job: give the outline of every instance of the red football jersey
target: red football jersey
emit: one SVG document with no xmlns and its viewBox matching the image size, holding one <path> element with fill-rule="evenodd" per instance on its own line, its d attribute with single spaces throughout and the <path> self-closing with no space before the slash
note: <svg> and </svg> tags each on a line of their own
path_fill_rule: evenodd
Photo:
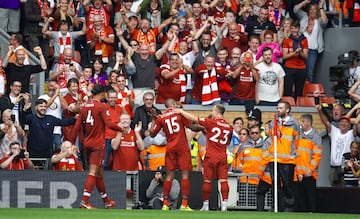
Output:
<svg viewBox="0 0 360 219">
<path fill-rule="evenodd" d="M 70 155 L 69 157 L 61 159 L 58 163 L 54 164 L 53 165 L 53 170 L 64 171 L 82 171 L 83 169 L 77 158 L 73 155 Z"/>
<path fill-rule="evenodd" d="M 223 119 L 215 119 L 217 120 L 206 118 L 199 118 L 198 121 L 200 125 L 205 127 L 206 131 L 207 144 L 206 149 L 205 157 L 213 158 L 221 160 L 223 159 L 227 160 L 227 156 L 226 152 L 227 146 L 230 141 L 232 137 L 232 131 L 233 131 L 232 127 L 228 122 Z"/>
<path fill-rule="evenodd" d="M 104 138 L 105 130 L 105 125 L 114 130 L 122 131 L 122 129 L 118 126 L 113 123 L 110 118 L 107 105 L 102 103 L 95 99 L 94 99 L 87 103 L 81 108 L 79 115 L 75 124 L 73 132 L 71 138 L 71 142 L 74 143 L 77 134 L 79 130 L 81 125 L 84 124 L 85 126 L 85 130 L 86 136 L 84 140 L 84 147 L 100 147 L 105 148 L 105 136 Z"/>
<path fill-rule="evenodd" d="M 120 144 L 118 149 L 114 151 L 113 168 L 113 170 L 132 171 L 139 170 L 138 162 L 139 158 L 139 152 L 138 147 L 136 142 L 136 138 L 135 131 L 131 129 L 129 133 L 124 133 L 122 134 Z"/>
<path fill-rule="evenodd" d="M 189 150 L 190 148 L 187 139 L 185 131 L 185 127 L 187 127 L 190 125 L 190 121 L 186 120 L 183 116 L 174 112 L 170 109 L 169 109 L 163 114 L 158 116 L 156 120 L 156 123 L 153 129 L 153 132 L 157 133 L 160 131 L 161 127 L 166 135 L 167 143 L 166 148 L 167 152 L 171 152 Z"/>
</svg>

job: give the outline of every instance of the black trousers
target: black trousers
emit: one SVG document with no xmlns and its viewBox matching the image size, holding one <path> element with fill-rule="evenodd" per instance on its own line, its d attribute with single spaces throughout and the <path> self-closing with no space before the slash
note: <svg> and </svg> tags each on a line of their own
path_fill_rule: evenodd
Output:
<svg viewBox="0 0 360 219">
<path fill-rule="evenodd" d="M 257 199 L 257 211 L 264 211 L 265 209 L 265 197 L 266 193 L 270 190 L 271 187 L 272 186 L 264 181 L 260 180 L 258 185 L 256 193 Z"/>
<path fill-rule="evenodd" d="M 294 176 L 294 169 L 295 165 L 293 164 L 284 164 L 278 163 L 278 169 L 277 174 L 278 178 L 277 183 L 278 181 L 278 201 L 279 211 L 294 211 L 294 184 L 293 180 Z M 274 163 L 272 162 L 273 163 L 269 163 L 270 170 L 270 174 L 272 179 L 272 189 L 273 197 L 275 197 L 274 194 L 274 184 L 275 186 L 274 180 L 275 182 L 274 173 Z M 280 181 L 281 179 L 282 187 L 280 187 L 280 186 Z"/>
<path fill-rule="evenodd" d="M 310 177 L 304 177 L 302 181 L 300 182 L 296 182 L 295 185 L 295 211 L 302 212 L 315 212 L 316 208 L 316 181 L 312 176 Z"/>
</svg>

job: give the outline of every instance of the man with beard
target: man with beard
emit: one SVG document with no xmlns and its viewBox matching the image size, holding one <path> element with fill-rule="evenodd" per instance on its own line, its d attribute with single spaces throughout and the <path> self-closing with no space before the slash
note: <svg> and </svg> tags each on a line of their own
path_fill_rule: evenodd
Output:
<svg viewBox="0 0 360 219">
<path fill-rule="evenodd" d="M 30 154 L 30 157 L 35 158 L 50 158 L 52 153 L 53 133 L 55 126 L 65 126 L 69 125 L 74 124 L 75 120 L 74 118 L 65 120 L 62 120 L 50 115 L 46 115 L 47 107 L 47 101 L 43 99 L 38 99 L 35 103 L 35 108 L 36 114 L 26 115 L 25 121 L 29 126 L 28 142 L 27 146 L 27 150 Z"/>
<path fill-rule="evenodd" d="M 274 141 L 263 154 L 264 159 L 269 162 L 270 174 L 272 181 L 272 191 L 274 191 L 275 178 L 274 162 L 277 162 L 277 186 L 279 194 L 279 211 L 294 211 L 294 200 L 295 202 L 294 193 L 294 174 L 296 151 L 296 144 L 299 137 L 300 127 L 298 123 L 290 113 L 291 107 L 289 103 L 285 101 L 280 101 L 277 106 L 277 111 L 276 120 L 271 122 L 270 127 L 278 126 L 278 130 L 273 129 L 273 135 L 279 135 L 276 143 L 277 145 L 277 151 L 275 151 L 275 145 Z M 275 152 L 277 155 L 277 160 L 275 160 L 274 156 Z M 280 188 L 280 181 L 282 185 Z M 273 124 L 276 122 L 278 124 Z"/>
<path fill-rule="evenodd" d="M 263 39 L 263 34 L 265 30 L 270 30 L 273 32 L 273 36 L 274 42 L 277 42 L 278 37 L 277 36 L 277 32 L 276 27 L 273 22 L 272 22 L 268 20 L 269 10 L 266 6 L 262 6 L 259 11 L 259 16 L 258 14 L 257 19 L 251 19 L 247 25 L 246 28 L 246 33 L 247 31 L 249 37 L 253 35 L 257 35 L 260 36 L 261 39 Z"/>
<path fill-rule="evenodd" d="M 285 73 L 283 69 L 280 64 L 272 62 L 272 49 L 268 47 L 265 47 L 262 52 L 263 59 L 264 61 L 255 66 L 259 73 L 259 79 L 256 85 L 258 90 L 255 98 L 257 104 L 265 106 L 276 106 L 280 100 L 283 95 L 284 87 L 284 79 Z"/>
</svg>

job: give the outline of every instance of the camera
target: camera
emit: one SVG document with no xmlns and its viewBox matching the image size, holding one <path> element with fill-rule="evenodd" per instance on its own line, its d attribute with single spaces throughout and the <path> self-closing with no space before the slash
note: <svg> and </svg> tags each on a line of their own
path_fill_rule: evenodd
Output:
<svg viewBox="0 0 360 219">
<path fill-rule="evenodd" d="M 15 122 L 15 115 L 11 115 L 11 121 L 14 122 Z"/>
<path fill-rule="evenodd" d="M 23 149 L 21 149 L 19 156 L 18 154 L 19 158 L 25 158 L 25 150 Z"/>
</svg>

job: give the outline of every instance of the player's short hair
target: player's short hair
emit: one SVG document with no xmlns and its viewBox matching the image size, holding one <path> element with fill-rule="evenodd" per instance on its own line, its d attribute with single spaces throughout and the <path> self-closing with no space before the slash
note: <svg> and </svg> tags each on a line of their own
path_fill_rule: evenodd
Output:
<svg viewBox="0 0 360 219">
<path fill-rule="evenodd" d="M 225 107 L 221 104 L 216 104 L 215 106 L 218 112 L 222 115 L 225 113 Z"/>
<path fill-rule="evenodd" d="M 104 86 L 100 85 L 101 84 L 97 84 L 92 88 L 91 92 L 93 95 L 97 95 L 101 93 L 105 92 L 105 90 Z"/>
</svg>

